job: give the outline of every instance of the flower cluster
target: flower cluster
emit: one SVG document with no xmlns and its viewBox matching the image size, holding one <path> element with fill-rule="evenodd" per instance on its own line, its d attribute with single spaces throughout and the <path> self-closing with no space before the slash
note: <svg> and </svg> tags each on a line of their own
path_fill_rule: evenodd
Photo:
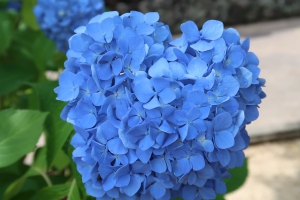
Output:
<svg viewBox="0 0 300 200">
<path fill-rule="evenodd" d="M 22 4 L 23 3 L 19 0 L 14 0 L 16 1 L 8 1 L 6 5 L 6 10 L 10 10 L 18 12 L 20 12 Z"/>
<path fill-rule="evenodd" d="M 104 4 L 104 0 L 86 0 L 82 1 L 74 0 L 38 0 L 37 4 L 33 10 L 40 28 L 44 31 L 45 35 L 55 42 L 58 50 L 64 52 L 68 51 L 68 40 L 74 33 L 74 29 L 82 25 L 86 25 L 91 18 L 98 14 L 103 13 L 105 8 Z"/>
<path fill-rule="evenodd" d="M 221 178 L 230 177 L 227 169 L 242 166 L 244 161 L 244 150 L 249 144 L 249 137 L 245 129 L 246 124 L 250 123 L 258 117 L 258 105 L 265 96 L 261 89 L 265 80 L 258 78 L 260 71 L 258 67 L 259 62 L 255 54 L 249 52 L 249 38 L 240 43 L 240 37 L 237 31 L 231 28 L 224 30 L 222 21 L 208 20 L 199 31 L 195 23 L 189 21 L 181 25 L 182 37 L 173 40 L 168 26 L 158 21 L 159 17 L 158 13 L 148 13 L 130 12 L 121 16 L 116 12 L 107 12 L 92 18 L 86 26 L 79 27 L 69 41 L 70 48 L 68 52 L 64 70 L 59 79 L 59 86 L 54 90 L 58 95 L 57 99 L 68 103 L 62 111 L 61 118 L 74 125 L 76 132 L 70 143 L 75 147 L 73 157 L 88 194 L 99 199 L 116 199 L 167 200 L 178 197 L 188 200 L 203 199 L 214 199 L 217 193 L 224 194 L 227 188 Z"/>
</svg>

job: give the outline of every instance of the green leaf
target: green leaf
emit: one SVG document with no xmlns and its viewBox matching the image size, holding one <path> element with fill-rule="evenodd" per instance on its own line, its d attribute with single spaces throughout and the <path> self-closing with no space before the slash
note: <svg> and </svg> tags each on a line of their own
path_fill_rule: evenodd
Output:
<svg viewBox="0 0 300 200">
<path fill-rule="evenodd" d="M 27 166 L 23 164 L 21 160 L 18 162 L 16 162 L 9 166 L 0 169 L 0 178 L 1 176 L 0 183 L 0 199 L 2 199 L 6 189 L 23 174 L 28 168 Z"/>
<path fill-rule="evenodd" d="M 52 59 L 54 52 L 56 48 L 54 43 L 43 34 L 40 34 L 36 39 L 33 44 L 32 49 L 33 59 L 37 67 L 37 69 L 41 72 L 39 73 L 44 73 L 47 63 L 51 61 L 49 60 Z"/>
<path fill-rule="evenodd" d="M 34 70 L 30 69 L 31 68 L 24 67 L 20 65 L 1 65 L 0 63 L 0 85 L 4 86 L 2 87 L 0 87 L 0 96 L 3 95 L 8 94 L 16 90 L 25 82 L 31 80 L 34 76 L 35 75 Z"/>
<path fill-rule="evenodd" d="M 70 158 L 65 154 L 63 150 L 59 150 L 59 151 L 56 155 L 53 161 L 53 163 L 52 163 L 55 168 L 59 171 L 60 171 L 67 167 L 70 163 Z"/>
<path fill-rule="evenodd" d="M 10 46 L 12 35 L 13 29 L 13 25 L 12 21 L 9 16 L 8 13 L 1 11 L 0 12 L 0 33 L 1 37 L 0 48 L 0 53 L 5 52 L 8 47 Z"/>
<path fill-rule="evenodd" d="M 228 179 L 224 179 L 225 184 L 226 182 L 227 189 L 227 193 L 229 193 L 237 189 L 243 185 L 246 180 L 246 179 L 248 175 L 248 159 L 246 158 L 244 163 L 242 167 L 238 168 L 230 169 L 229 171 L 232 175 L 232 177 Z"/>
<path fill-rule="evenodd" d="M 65 103 L 55 100 L 56 96 L 53 90 L 57 85 L 57 81 L 50 81 L 36 84 L 32 84 L 32 86 L 36 91 L 40 101 L 40 109 L 43 111 L 48 111 L 49 114 L 46 120 L 45 126 L 47 133 L 46 141 L 47 145 L 47 161 L 49 167 L 52 163 L 56 155 L 62 147 L 66 141 L 72 129 L 72 125 L 69 124 L 61 119 L 60 118 L 60 114 L 62 110 L 65 105 Z"/>
<path fill-rule="evenodd" d="M 43 124 L 46 117 L 47 113 L 43 113 L 38 111 L 26 110 L 4 110 L 0 112 L 0 163 L 0 167 L 4 167 L 9 165 L 16 161 L 26 154 L 33 150 L 42 132 Z"/>
<path fill-rule="evenodd" d="M 224 196 L 219 194 L 218 193 L 215 200 L 225 200 Z"/>
<path fill-rule="evenodd" d="M 75 178 L 72 182 L 73 183 L 68 183 L 44 188 L 39 191 L 38 194 L 38 199 L 48 200 L 61 199 L 67 197 L 68 200 L 80 200 L 80 197 L 76 183 L 76 182 Z"/>
<path fill-rule="evenodd" d="M 36 4 L 36 0 L 22 0 L 21 16 L 24 22 L 30 27 L 35 30 L 39 29 L 39 27 L 36 21 L 36 18 L 33 12 L 33 9 Z"/>
<path fill-rule="evenodd" d="M 41 148 L 36 151 L 36 155 L 34 161 L 34 162 L 28 170 L 21 176 L 16 180 L 6 189 L 3 200 L 8 200 L 17 195 L 21 189 L 24 185 L 24 184 L 27 180 L 27 178 L 40 175 L 44 180 L 47 184 L 47 185 L 51 186 L 52 185 L 50 180 L 46 173 L 47 164 L 46 161 L 46 148 L 44 147 L 42 148 Z"/>
</svg>

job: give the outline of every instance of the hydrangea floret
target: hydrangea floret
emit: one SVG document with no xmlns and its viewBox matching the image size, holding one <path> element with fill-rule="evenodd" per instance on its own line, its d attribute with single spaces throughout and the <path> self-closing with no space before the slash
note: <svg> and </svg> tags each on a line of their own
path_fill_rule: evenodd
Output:
<svg viewBox="0 0 300 200">
<path fill-rule="evenodd" d="M 86 26 L 81 26 L 75 30 L 76 34 L 70 38 L 65 69 L 60 76 L 59 85 L 55 90 L 58 100 L 68 102 L 61 114 L 61 118 L 74 125 L 75 133 L 71 142 L 74 147 L 73 157 L 88 194 L 98 199 L 159 200 L 167 200 L 178 197 L 188 200 L 216 198 L 216 194 L 225 194 L 226 186 L 222 179 L 230 177 L 228 169 L 242 166 L 245 158 L 243 150 L 248 147 L 250 141 L 245 127 L 258 117 L 258 105 L 265 96 L 261 88 L 265 83 L 264 79 L 259 78 L 258 58 L 249 49 L 249 38 L 240 43 L 240 35 L 234 28 L 224 29 L 221 21 L 211 20 L 204 23 L 200 31 L 192 20 L 181 24 L 182 36 L 172 41 L 172 36 L 168 26 L 160 22 L 158 13 L 153 12 L 144 14 L 134 11 L 120 16 L 117 12 L 106 12 L 91 19 Z"/>
<path fill-rule="evenodd" d="M 59 51 L 66 52 L 69 48 L 68 44 L 68 40 L 74 33 L 74 29 L 80 26 L 87 24 L 90 19 L 96 15 L 104 12 L 105 7 L 104 0 L 38 0 L 36 5 L 33 10 L 40 28 L 43 30 L 46 36 L 55 42 L 56 46 Z"/>
</svg>

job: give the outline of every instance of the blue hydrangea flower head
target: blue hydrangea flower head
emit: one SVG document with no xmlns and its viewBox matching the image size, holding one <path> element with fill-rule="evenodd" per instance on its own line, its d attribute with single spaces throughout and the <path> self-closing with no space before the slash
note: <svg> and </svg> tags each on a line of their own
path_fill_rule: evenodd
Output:
<svg viewBox="0 0 300 200">
<path fill-rule="evenodd" d="M 103 13 L 105 8 L 104 1 L 102 0 L 45 0 L 38 0 L 37 4 L 33 10 L 39 25 L 46 35 L 48 37 L 55 42 L 58 50 L 64 52 L 68 51 L 68 39 L 74 34 L 74 30 L 78 27 L 87 24 L 90 18 L 94 17 L 95 15 Z"/>
<path fill-rule="evenodd" d="M 216 198 L 216 194 L 225 194 L 226 186 L 222 179 L 229 177 L 228 169 L 242 166 L 245 158 L 243 151 L 249 144 L 249 137 L 245 127 L 258 117 L 258 105 L 265 96 L 261 88 L 265 83 L 264 79 L 259 78 L 258 60 L 254 53 L 249 52 L 249 38 L 241 43 L 238 32 L 231 28 L 224 30 L 222 22 L 214 20 L 206 21 L 200 31 L 194 22 L 189 21 L 181 25 L 182 37 L 173 40 L 168 26 L 159 21 L 159 14 L 154 12 L 144 14 L 133 11 L 119 16 L 118 12 L 106 12 L 91 19 L 87 24 L 76 29 L 76 33 L 70 38 L 65 69 L 60 76 L 59 85 L 55 90 L 58 100 L 68 102 L 61 114 L 61 118 L 74 125 L 75 133 L 70 144 L 74 146 L 73 157 L 88 194 L 98 199 L 167 200 L 178 197 L 189 200 Z"/>
</svg>

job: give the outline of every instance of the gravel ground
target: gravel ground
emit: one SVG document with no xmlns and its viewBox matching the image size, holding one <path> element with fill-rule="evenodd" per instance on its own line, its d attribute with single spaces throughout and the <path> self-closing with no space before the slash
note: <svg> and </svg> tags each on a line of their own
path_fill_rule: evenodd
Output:
<svg viewBox="0 0 300 200">
<path fill-rule="evenodd" d="M 264 143 L 250 146 L 245 152 L 246 155 L 249 159 L 249 175 L 244 185 L 238 190 L 226 195 L 226 200 L 300 200 L 300 138 L 298 138 L 293 140 Z"/>
</svg>

